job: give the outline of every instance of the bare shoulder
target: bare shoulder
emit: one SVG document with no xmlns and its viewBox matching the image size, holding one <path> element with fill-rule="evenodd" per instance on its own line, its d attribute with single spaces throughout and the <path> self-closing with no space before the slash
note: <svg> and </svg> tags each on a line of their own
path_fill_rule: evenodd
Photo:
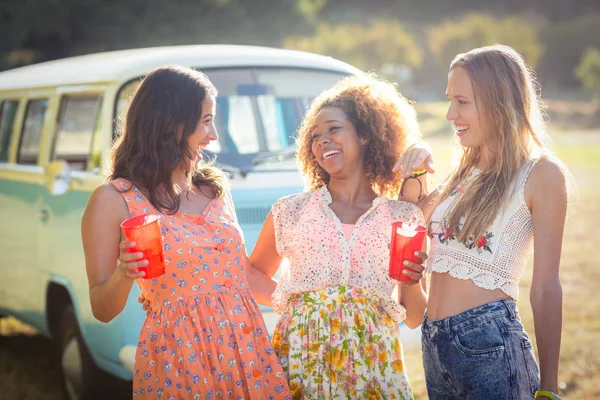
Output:
<svg viewBox="0 0 600 400">
<path fill-rule="evenodd" d="M 92 193 L 85 211 L 86 214 L 96 214 L 103 215 L 108 218 L 113 215 L 125 219 L 128 217 L 128 209 L 124 199 L 120 192 L 110 183 L 104 183 L 96 188 Z"/>
<path fill-rule="evenodd" d="M 526 182 L 524 194 L 527 202 L 530 206 L 537 200 L 542 200 L 547 201 L 553 197 L 558 201 L 567 200 L 567 172 L 564 165 L 557 159 L 550 157 L 543 157 L 532 169 Z"/>
<path fill-rule="evenodd" d="M 526 184 L 526 191 L 528 186 L 535 190 L 542 189 L 559 189 L 565 187 L 566 179 L 566 173 L 564 165 L 559 160 L 548 157 L 543 157 L 532 169 Z"/>
</svg>

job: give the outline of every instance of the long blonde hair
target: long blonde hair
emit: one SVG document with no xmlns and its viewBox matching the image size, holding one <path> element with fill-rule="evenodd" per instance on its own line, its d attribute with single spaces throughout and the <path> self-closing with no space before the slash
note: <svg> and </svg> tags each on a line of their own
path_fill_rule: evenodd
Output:
<svg viewBox="0 0 600 400">
<path fill-rule="evenodd" d="M 468 75 L 474 89 L 475 99 L 480 115 L 488 121 L 494 145 L 490 168 L 482 172 L 467 182 L 452 206 L 447 217 L 447 224 L 460 241 L 478 240 L 491 225 L 507 199 L 511 185 L 515 180 L 521 167 L 530 159 L 550 154 L 549 148 L 550 142 L 545 126 L 538 86 L 532 71 L 526 64 L 521 55 L 508 46 L 494 45 L 475 49 L 455 57 L 450 66 L 450 73 L 457 68 L 463 68 Z M 463 153 L 458 166 L 451 175 L 436 200 L 438 204 L 449 197 L 455 190 L 473 171 L 481 156 L 481 148 L 463 148 Z"/>
</svg>

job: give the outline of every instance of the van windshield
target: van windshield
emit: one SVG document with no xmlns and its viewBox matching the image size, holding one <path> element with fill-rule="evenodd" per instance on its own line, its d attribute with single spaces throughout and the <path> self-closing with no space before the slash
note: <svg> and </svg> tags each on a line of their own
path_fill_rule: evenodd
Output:
<svg viewBox="0 0 600 400">
<path fill-rule="evenodd" d="M 280 163 L 285 159 L 289 159 L 295 156 L 294 141 L 298 128 L 307 109 L 314 97 L 346 75 L 340 73 L 320 70 L 285 68 L 233 68 L 229 69 L 207 69 L 203 70 L 219 91 L 215 123 L 219 134 L 219 140 L 211 143 L 207 150 L 223 168 L 246 172 L 266 163 L 272 164 L 269 169 L 290 168 L 291 163 Z M 125 85 L 119 93 L 117 105 L 117 120 L 121 121 L 131 98 L 139 86 L 139 79 Z"/>
</svg>

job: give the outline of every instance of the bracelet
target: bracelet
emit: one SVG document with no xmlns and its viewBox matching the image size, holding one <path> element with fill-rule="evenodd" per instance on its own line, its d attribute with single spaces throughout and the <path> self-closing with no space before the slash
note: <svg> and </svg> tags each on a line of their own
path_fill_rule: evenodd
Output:
<svg viewBox="0 0 600 400">
<path fill-rule="evenodd" d="M 427 170 L 425 168 L 424 170 L 420 170 L 416 171 L 413 172 L 410 177 L 412 178 L 416 178 L 423 175 L 427 174 Z"/>
<path fill-rule="evenodd" d="M 535 392 L 534 398 L 536 399 L 540 397 L 546 397 L 553 400 L 562 400 L 559 395 L 551 391 L 543 390 L 539 390 Z"/>
</svg>

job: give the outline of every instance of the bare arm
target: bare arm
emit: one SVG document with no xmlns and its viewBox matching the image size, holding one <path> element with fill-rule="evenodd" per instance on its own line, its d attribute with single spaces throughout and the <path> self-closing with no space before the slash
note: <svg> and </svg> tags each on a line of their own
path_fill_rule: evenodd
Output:
<svg viewBox="0 0 600 400">
<path fill-rule="evenodd" d="M 412 178 L 406 178 L 401 191 L 398 196 L 398 200 L 410 202 L 414 204 L 419 204 L 422 200 L 428 196 L 427 174 Z"/>
<path fill-rule="evenodd" d="M 81 226 L 82 236 L 89 287 L 91 306 L 93 314 L 100 322 L 109 322 L 122 311 L 125 305 L 134 280 L 123 268 L 116 268 L 121 238 L 120 223 L 128 217 L 127 207 L 121 195 L 108 183 L 97 188 L 92 194 L 84 213 Z M 136 253 L 127 255 L 128 259 L 136 259 Z M 145 260 L 140 262 L 139 266 L 145 265 Z M 142 272 L 132 276 L 142 276 Z"/>
<path fill-rule="evenodd" d="M 408 267 L 416 272 L 407 271 L 406 268 L 403 272 L 419 282 L 411 285 L 405 285 L 399 284 L 398 290 L 399 296 L 399 301 L 407 310 L 406 318 L 404 322 L 409 329 L 414 329 L 421 325 L 427 304 L 428 296 L 426 286 L 426 278 L 423 276 L 424 266 L 419 264 L 409 263 Z M 421 252 L 417 254 L 422 260 L 423 265 L 427 259 L 427 239 L 425 241 Z"/>
<path fill-rule="evenodd" d="M 442 186 L 440 185 L 417 204 L 423 213 L 425 220 L 428 221 L 431 215 L 438 203 L 437 199 L 441 195 Z"/>
<path fill-rule="evenodd" d="M 531 173 L 525 189 L 525 197 L 532 213 L 534 241 L 534 266 L 532 284 L 530 292 L 530 301 L 532 306 L 540 367 L 541 377 L 541 389 L 558 393 L 558 372 L 562 325 L 562 289 L 559 277 L 559 268 L 567 203 L 567 196 L 565 178 L 559 167 L 550 161 L 541 160 Z"/>
<path fill-rule="evenodd" d="M 271 306 L 271 296 L 276 287 L 277 283 L 273 278 L 279 267 L 282 261 L 282 257 L 278 253 L 276 247 L 274 225 L 271 211 L 266 218 L 255 246 L 250 257 L 251 267 L 248 276 L 249 284 L 257 302 L 262 305 Z"/>
<path fill-rule="evenodd" d="M 400 178 L 403 179 L 403 186 L 398 196 L 398 200 L 407 201 L 417 205 L 421 201 L 428 195 L 427 174 L 421 175 L 415 178 L 409 178 L 414 172 L 421 171 L 425 171 L 428 173 L 434 173 L 433 162 L 433 157 L 430 146 L 425 142 L 418 142 L 407 149 L 395 165 L 393 171 L 401 170 Z"/>
</svg>

